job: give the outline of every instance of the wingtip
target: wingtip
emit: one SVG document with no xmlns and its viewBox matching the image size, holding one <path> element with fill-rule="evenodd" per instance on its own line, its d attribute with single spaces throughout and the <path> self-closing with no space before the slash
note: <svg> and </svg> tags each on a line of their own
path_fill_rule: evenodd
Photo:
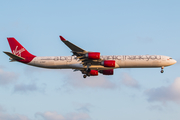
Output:
<svg viewBox="0 0 180 120">
<path fill-rule="evenodd" d="M 62 41 L 66 41 L 66 39 L 61 36 L 59 36 Z"/>
</svg>

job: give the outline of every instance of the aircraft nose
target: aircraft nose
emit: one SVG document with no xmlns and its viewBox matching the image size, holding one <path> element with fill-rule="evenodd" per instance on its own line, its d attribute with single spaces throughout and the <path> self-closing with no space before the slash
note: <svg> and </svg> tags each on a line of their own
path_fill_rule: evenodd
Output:
<svg viewBox="0 0 180 120">
<path fill-rule="evenodd" d="M 177 63 L 177 61 L 173 59 L 172 62 L 173 64 Z"/>
</svg>

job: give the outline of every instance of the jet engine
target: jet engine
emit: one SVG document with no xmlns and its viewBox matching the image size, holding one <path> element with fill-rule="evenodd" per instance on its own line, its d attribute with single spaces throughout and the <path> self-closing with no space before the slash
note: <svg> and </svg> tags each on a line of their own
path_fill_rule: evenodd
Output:
<svg viewBox="0 0 180 120">
<path fill-rule="evenodd" d="M 104 70 L 98 71 L 104 75 L 113 75 L 113 71 L 115 70 L 112 69 L 108 69 L 110 70 Z"/>
<path fill-rule="evenodd" d="M 90 73 L 91 76 L 98 76 L 98 71 L 96 70 L 91 70 Z"/>
<path fill-rule="evenodd" d="M 85 56 L 86 57 L 89 59 L 96 60 L 100 59 L 100 52 L 88 52 L 90 53 L 86 53 Z"/>
<path fill-rule="evenodd" d="M 105 67 L 115 67 L 115 60 L 104 60 L 106 61 L 102 61 L 101 64 L 102 65 Z"/>
</svg>

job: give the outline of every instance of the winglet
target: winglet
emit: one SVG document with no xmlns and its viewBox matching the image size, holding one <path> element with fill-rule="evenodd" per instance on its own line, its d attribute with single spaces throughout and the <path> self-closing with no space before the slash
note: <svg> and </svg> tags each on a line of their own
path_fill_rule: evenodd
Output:
<svg viewBox="0 0 180 120">
<path fill-rule="evenodd" d="M 61 36 L 59 36 L 62 41 L 66 41 L 66 39 Z"/>
</svg>

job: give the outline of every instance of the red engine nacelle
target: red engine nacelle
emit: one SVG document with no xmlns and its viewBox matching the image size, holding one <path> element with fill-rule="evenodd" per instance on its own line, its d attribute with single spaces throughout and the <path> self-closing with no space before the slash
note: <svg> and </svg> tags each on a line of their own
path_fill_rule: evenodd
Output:
<svg viewBox="0 0 180 120">
<path fill-rule="evenodd" d="M 91 76 L 98 76 L 98 71 L 96 70 L 91 70 L 90 73 Z"/>
<path fill-rule="evenodd" d="M 86 54 L 85 53 L 85 57 L 90 58 L 88 59 L 96 60 L 100 59 L 100 52 L 90 52 Z"/>
<path fill-rule="evenodd" d="M 104 60 L 106 61 L 102 61 L 101 64 L 105 67 L 115 67 L 115 60 Z"/>
<path fill-rule="evenodd" d="M 104 75 L 113 75 L 113 71 L 115 70 L 112 69 L 108 69 L 110 70 L 103 70 L 100 72 Z"/>
</svg>

